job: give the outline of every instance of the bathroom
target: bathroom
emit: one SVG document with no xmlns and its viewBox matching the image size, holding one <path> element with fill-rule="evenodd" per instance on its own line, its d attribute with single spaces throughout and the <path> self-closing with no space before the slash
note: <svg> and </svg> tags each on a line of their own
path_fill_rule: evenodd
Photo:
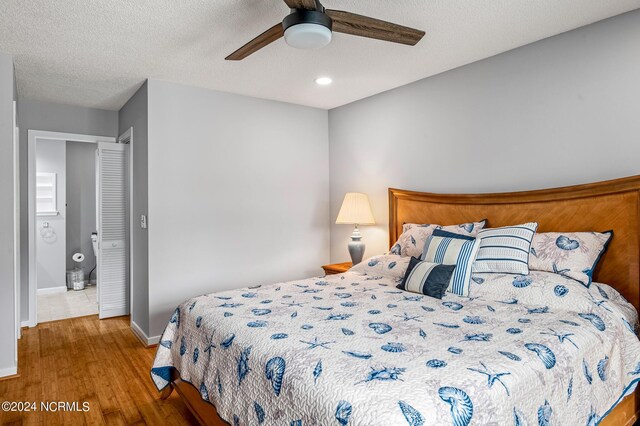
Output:
<svg viewBox="0 0 640 426">
<path fill-rule="evenodd" d="M 96 144 L 92 143 L 57 140 L 38 139 L 36 149 L 36 227 L 35 238 L 37 277 L 37 313 L 38 323 L 74 317 L 98 314 L 97 288 L 96 233 Z"/>
</svg>

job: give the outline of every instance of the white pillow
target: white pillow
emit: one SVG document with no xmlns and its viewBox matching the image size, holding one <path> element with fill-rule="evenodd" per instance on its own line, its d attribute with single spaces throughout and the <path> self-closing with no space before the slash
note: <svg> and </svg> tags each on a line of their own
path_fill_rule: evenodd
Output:
<svg viewBox="0 0 640 426">
<path fill-rule="evenodd" d="M 532 241 L 537 229 L 538 224 L 534 222 L 519 225 L 496 228 L 483 229 L 478 232 L 477 237 L 480 241 L 480 245 L 475 262 L 473 266 L 473 272 L 478 273 L 510 273 L 524 275 L 529 274 L 529 255 Z"/>
</svg>

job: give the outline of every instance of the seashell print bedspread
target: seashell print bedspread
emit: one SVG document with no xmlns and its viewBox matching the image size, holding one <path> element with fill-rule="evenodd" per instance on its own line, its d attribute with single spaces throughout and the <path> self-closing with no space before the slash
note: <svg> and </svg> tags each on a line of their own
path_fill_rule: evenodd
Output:
<svg viewBox="0 0 640 426">
<path fill-rule="evenodd" d="M 176 309 L 160 341 L 151 375 L 159 390 L 167 385 L 171 369 L 176 368 L 183 379 L 199 388 L 202 398 L 214 404 L 220 416 L 233 425 L 587 425 L 596 424 L 640 379 L 640 343 L 634 332 L 638 314 L 612 287 L 595 283 L 589 288 L 554 273 L 533 272 L 528 276 L 474 274 L 470 298 L 448 295 L 439 300 L 395 289 L 397 275 L 349 273 L 210 294 L 190 299 Z"/>
</svg>

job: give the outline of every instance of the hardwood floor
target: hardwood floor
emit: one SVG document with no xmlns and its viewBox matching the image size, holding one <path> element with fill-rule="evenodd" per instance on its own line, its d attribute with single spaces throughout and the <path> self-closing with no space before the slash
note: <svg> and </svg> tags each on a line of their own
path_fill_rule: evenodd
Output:
<svg viewBox="0 0 640 426">
<path fill-rule="evenodd" d="M 0 425 L 82 425 L 121 425 L 125 424 L 150 425 L 181 425 L 198 424 L 175 392 L 168 399 L 163 401 L 150 379 L 149 372 L 156 348 L 145 348 L 137 339 L 129 327 L 129 317 L 123 317 L 99 321 L 96 315 L 40 324 L 36 327 L 25 330 L 19 344 L 19 377 L 0 381 L 0 402 L 7 401 L 36 402 L 37 412 L 0 412 Z M 79 411 L 42 412 L 40 402 L 59 402 L 78 402 Z M 81 411 L 85 401 L 89 404 L 89 411 Z"/>
</svg>

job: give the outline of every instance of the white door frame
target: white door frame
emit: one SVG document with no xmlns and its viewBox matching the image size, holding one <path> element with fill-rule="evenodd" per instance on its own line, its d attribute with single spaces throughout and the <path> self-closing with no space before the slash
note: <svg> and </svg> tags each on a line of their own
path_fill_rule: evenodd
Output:
<svg viewBox="0 0 640 426">
<path fill-rule="evenodd" d="M 128 163 L 129 167 L 128 186 L 127 188 L 129 192 L 128 208 L 129 220 L 128 240 L 129 284 L 129 302 L 130 324 L 133 322 L 133 302 L 134 298 L 133 293 L 133 271 L 134 265 L 132 261 L 133 245 L 133 234 L 134 226 L 138 225 L 134 222 L 133 209 L 133 149 L 132 145 L 133 141 L 133 127 L 130 127 L 117 138 L 117 143 L 123 143 L 128 145 Z"/>
<path fill-rule="evenodd" d="M 37 282 L 36 251 L 36 234 L 35 230 L 36 210 L 35 196 L 36 192 L 36 143 L 39 139 L 65 141 L 95 143 L 102 142 L 115 143 L 117 138 L 89 135 L 66 133 L 32 130 L 28 130 L 28 226 L 28 253 L 29 275 L 29 318 L 27 324 L 22 324 L 31 327 L 37 325 Z"/>
<path fill-rule="evenodd" d="M 19 131 L 17 124 L 17 102 L 13 101 L 13 123 L 14 131 L 13 148 L 14 170 L 14 264 L 14 294 L 15 298 L 14 302 L 16 335 L 16 340 L 21 338 L 21 312 L 20 314 L 21 300 L 20 295 L 21 287 L 20 248 L 20 182 Z M 17 366 L 17 344 L 15 353 Z"/>
</svg>

